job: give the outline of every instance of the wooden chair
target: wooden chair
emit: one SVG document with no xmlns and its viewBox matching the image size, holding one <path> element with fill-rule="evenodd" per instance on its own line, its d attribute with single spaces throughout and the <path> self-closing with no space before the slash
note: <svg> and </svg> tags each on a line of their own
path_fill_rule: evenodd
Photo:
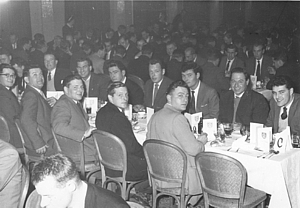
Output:
<svg viewBox="0 0 300 208">
<path fill-rule="evenodd" d="M 149 172 L 152 184 L 153 194 L 153 208 L 157 208 L 157 200 L 160 196 L 165 195 L 171 196 L 177 201 L 181 208 L 185 208 L 187 205 L 187 203 L 191 196 L 188 191 L 185 187 L 186 182 L 187 166 L 187 158 L 184 152 L 180 148 L 173 144 L 159 140 L 151 139 L 144 142 L 143 148 L 147 162 Z M 160 184 L 162 183 L 171 183 L 175 186 L 166 187 Z"/>
<path fill-rule="evenodd" d="M 247 173 L 245 168 L 240 162 L 233 158 L 222 154 L 210 152 L 204 152 L 198 154 L 195 159 L 198 172 L 200 176 L 200 180 L 204 197 L 205 208 L 209 208 L 211 206 L 215 207 L 230 208 L 234 207 L 243 208 L 250 208 L 255 207 L 259 205 L 263 208 L 266 197 L 266 194 L 263 192 L 246 186 L 247 177 Z"/>
<path fill-rule="evenodd" d="M 96 130 L 93 134 L 95 144 L 98 154 L 100 160 L 102 176 L 102 187 L 107 188 L 108 183 L 114 183 L 118 185 L 121 189 L 121 195 L 124 200 L 128 200 L 130 191 L 132 187 L 138 183 L 143 181 L 126 181 L 127 165 L 127 153 L 126 148 L 123 142 L 116 136 L 104 131 Z M 113 170 L 122 172 L 122 177 L 111 177 L 105 174 L 105 168 Z"/>
<path fill-rule="evenodd" d="M 28 191 L 29 188 L 30 174 L 26 166 L 23 165 L 22 168 L 22 182 L 21 191 L 20 200 L 18 208 L 23 208 L 24 206 L 24 205 Z"/>
<path fill-rule="evenodd" d="M 128 73 L 127 78 L 139 85 L 143 91 L 144 93 L 144 81 L 139 77 L 135 75 L 129 74 Z"/>
</svg>

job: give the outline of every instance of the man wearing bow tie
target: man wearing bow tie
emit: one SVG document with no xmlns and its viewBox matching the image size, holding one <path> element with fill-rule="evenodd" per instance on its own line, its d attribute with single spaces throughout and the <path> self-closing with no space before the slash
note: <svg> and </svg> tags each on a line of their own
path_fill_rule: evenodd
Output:
<svg viewBox="0 0 300 208">
<path fill-rule="evenodd" d="M 300 116 L 300 94 L 294 93 L 294 89 L 291 81 L 289 77 L 281 75 L 274 78 L 272 82 L 272 88 L 273 98 L 270 102 L 270 107 L 271 107 L 269 115 L 267 121 L 266 126 L 273 128 L 273 132 L 275 133 L 283 131 L 289 125 L 291 129 L 291 133 L 300 135 L 300 126 L 299 122 Z"/>
</svg>

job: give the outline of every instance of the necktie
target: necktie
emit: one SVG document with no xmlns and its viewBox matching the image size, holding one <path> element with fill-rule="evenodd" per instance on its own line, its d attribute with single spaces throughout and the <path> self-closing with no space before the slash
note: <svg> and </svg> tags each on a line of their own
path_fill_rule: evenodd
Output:
<svg viewBox="0 0 300 208">
<path fill-rule="evenodd" d="M 194 95 L 195 91 L 191 91 L 192 95 L 191 93 L 190 107 L 190 111 L 189 109 L 190 114 L 192 114 L 196 113 L 195 106 L 195 96 Z"/>
<path fill-rule="evenodd" d="M 48 81 L 51 81 L 51 72 L 48 72 Z"/>
<path fill-rule="evenodd" d="M 281 115 L 281 119 L 284 120 L 287 118 L 287 108 L 285 107 L 283 107 L 283 113 Z"/>
<path fill-rule="evenodd" d="M 234 99 L 234 110 L 233 119 L 233 123 L 237 122 L 236 121 L 236 112 L 240 101 L 240 97 L 237 97 L 237 95 Z"/>
<path fill-rule="evenodd" d="M 155 83 L 154 91 L 153 96 L 152 103 L 152 107 L 154 105 L 154 101 L 156 97 L 158 90 L 159 84 L 157 83 Z"/>
<path fill-rule="evenodd" d="M 261 72 L 260 61 L 257 61 L 257 66 L 256 71 L 257 81 L 261 81 Z"/>
<path fill-rule="evenodd" d="M 230 62 L 232 61 L 228 60 L 226 67 L 226 71 L 229 71 Z"/>
<path fill-rule="evenodd" d="M 80 111 L 85 118 L 85 114 L 84 111 L 80 102 L 77 102 L 77 105 Z"/>
</svg>

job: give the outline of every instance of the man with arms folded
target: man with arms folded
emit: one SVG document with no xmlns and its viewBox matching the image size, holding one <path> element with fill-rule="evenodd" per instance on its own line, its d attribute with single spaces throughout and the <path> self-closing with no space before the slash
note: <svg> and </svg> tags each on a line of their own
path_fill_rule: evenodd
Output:
<svg viewBox="0 0 300 208">
<path fill-rule="evenodd" d="M 79 163 L 81 155 L 80 150 L 80 143 L 83 142 L 84 146 L 85 162 L 91 162 L 96 160 L 96 150 L 94 146 L 94 142 L 91 138 L 92 131 L 96 128 L 91 127 L 88 122 L 88 115 L 84 111 L 80 102 L 82 99 L 84 91 L 84 85 L 82 80 L 79 75 L 70 75 L 64 79 L 63 83 L 64 93 L 56 103 L 52 110 L 51 117 L 51 123 L 59 144 L 62 150 L 65 154 L 73 159 L 76 164 Z"/>
<path fill-rule="evenodd" d="M 79 208 L 129 208 L 128 204 L 119 196 L 110 191 L 104 189 L 92 184 L 89 184 L 79 178 L 75 163 L 68 157 L 62 154 L 56 154 L 36 163 L 33 168 L 32 173 L 32 182 L 34 185 L 38 194 L 37 201 L 40 201 L 40 206 L 50 208 L 66 208 L 68 207 Z"/>
<path fill-rule="evenodd" d="M 218 118 L 219 112 L 219 98 L 217 93 L 216 90 L 208 86 L 204 83 L 199 80 L 200 76 L 200 68 L 197 64 L 193 62 L 189 62 L 184 65 L 182 69 L 182 80 L 186 83 L 190 90 L 190 98 L 188 107 L 187 111 L 192 114 L 196 113 L 201 112 L 204 119 L 214 118 Z"/>
<path fill-rule="evenodd" d="M 144 103 L 145 107 L 155 108 L 153 109 L 156 111 L 160 110 L 165 104 L 167 102 L 165 94 L 167 89 L 172 82 L 168 77 L 164 76 L 165 72 L 165 70 L 162 65 L 161 61 L 157 59 L 151 59 L 149 63 L 149 69 L 150 79 L 146 82 L 145 87 L 145 92 Z"/>
<path fill-rule="evenodd" d="M 232 69 L 230 81 L 231 86 L 231 90 L 223 93 L 220 97 L 220 110 L 219 121 L 226 123 L 240 123 L 246 126 L 250 126 L 250 122 L 254 122 L 264 124 L 268 116 L 269 106 L 267 101 L 264 96 L 252 90 L 249 85 L 250 77 L 244 69 L 240 68 Z"/>
<path fill-rule="evenodd" d="M 27 151 L 28 155 L 32 156 L 51 155 L 57 152 L 54 139 L 52 134 L 50 117 L 52 108 L 50 104 L 57 101 L 53 98 L 46 99 L 45 95 L 41 90 L 44 84 L 44 79 L 43 74 L 41 69 L 37 66 L 31 66 L 24 71 L 24 79 L 27 85 L 21 100 L 22 110 L 20 118 L 21 124 L 24 131 L 26 135 L 24 138 Z"/>
<path fill-rule="evenodd" d="M 276 76 L 272 82 L 272 88 L 273 98 L 270 102 L 270 112 L 266 124 L 266 126 L 273 128 L 273 133 L 281 132 L 288 126 L 290 126 L 292 134 L 296 134 L 300 135 L 300 95 L 294 92 L 293 85 L 292 87 L 292 82 L 289 77 L 281 75 L 280 76 Z"/>
<path fill-rule="evenodd" d="M 196 139 L 194 135 L 186 118 L 182 114 L 183 111 L 185 111 L 188 103 L 189 95 L 189 89 L 187 85 L 182 81 L 174 81 L 169 87 L 167 91 L 167 104 L 165 104 L 164 108 L 154 114 L 148 124 L 147 139 L 156 139 L 161 140 L 172 143 L 182 149 L 186 153 L 188 161 L 187 174 L 187 184 L 190 194 L 194 195 L 201 194 L 202 192 L 200 184 L 199 176 L 196 169 L 195 162 L 195 156 L 200 152 L 204 152 L 204 146 L 207 142 L 207 138 L 205 134 L 201 135 Z M 199 196 L 191 198 L 190 202 L 193 206 L 198 202 Z M 165 184 L 163 186 L 167 186 L 169 185 Z"/>
</svg>

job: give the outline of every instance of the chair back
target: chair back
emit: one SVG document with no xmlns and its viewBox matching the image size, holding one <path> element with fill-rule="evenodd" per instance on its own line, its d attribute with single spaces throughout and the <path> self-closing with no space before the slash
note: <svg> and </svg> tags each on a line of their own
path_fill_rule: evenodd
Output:
<svg viewBox="0 0 300 208">
<path fill-rule="evenodd" d="M 15 119 L 15 123 L 19 134 L 22 142 L 23 151 L 25 158 L 24 157 L 25 163 L 29 168 L 28 163 L 29 165 L 29 157 L 27 153 L 27 151 L 25 145 L 24 135 L 25 131 L 24 133 L 23 130 L 21 127 L 21 123 L 19 119 Z"/>
<path fill-rule="evenodd" d="M 29 187 L 30 175 L 29 171 L 26 166 L 23 165 L 22 168 L 22 182 L 21 191 L 20 200 L 18 208 L 23 208 L 24 206 L 25 201 L 28 191 Z"/>
<path fill-rule="evenodd" d="M 143 91 L 144 93 L 144 81 L 139 77 L 135 75 L 129 74 L 128 73 L 127 78 L 139 85 Z"/>
<path fill-rule="evenodd" d="M 229 156 L 218 153 L 208 152 L 202 152 L 197 155 L 195 159 L 197 168 L 199 175 L 204 197 L 204 201 L 210 205 L 216 207 L 222 207 L 222 204 L 226 202 L 226 205 L 230 200 L 233 207 L 241 207 L 244 202 L 244 198 L 246 185 L 247 175 L 246 169 L 244 167 L 240 162 L 233 158 Z"/>
<path fill-rule="evenodd" d="M 41 208 L 40 203 L 41 205 L 41 196 L 39 195 L 38 194 L 36 190 L 34 190 L 29 196 L 26 202 L 25 208 Z"/>
<path fill-rule="evenodd" d="M 100 161 L 102 167 L 108 168 L 112 170 L 121 171 L 123 172 L 123 177 L 125 178 L 127 170 L 127 155 L 126 148 L 124 144 L 121 139 L 120 139 L 116 136 L 107 132 L 99 130 L 95 130 L 93 133 L 93 136 L 97 151 Z M 104 173 L 104 168 L 103 171 Z"/>
<path fill-rule="evenodd" d="M 176 183 L 181 184 L 182 193 L 185 187 L 187 170 L 187 158 L 184 152 L 180 148 L 173 144 L 159 140 L 151 139 L 144 142 L 143 147 L 144 152 L 150 174 L 152 180 L 152 184 L 156 184 L 155 183 L 154 179 L 161 181 L 172 183 Z"/>
<path fill-rule="evenodd" d="M 10 135 L 9 128 L 7 122 L 3 116 L 1 114 L 0 116 L 0 139 L 4 141 L 9 142 L 10 140 Z"/>
</svg>

